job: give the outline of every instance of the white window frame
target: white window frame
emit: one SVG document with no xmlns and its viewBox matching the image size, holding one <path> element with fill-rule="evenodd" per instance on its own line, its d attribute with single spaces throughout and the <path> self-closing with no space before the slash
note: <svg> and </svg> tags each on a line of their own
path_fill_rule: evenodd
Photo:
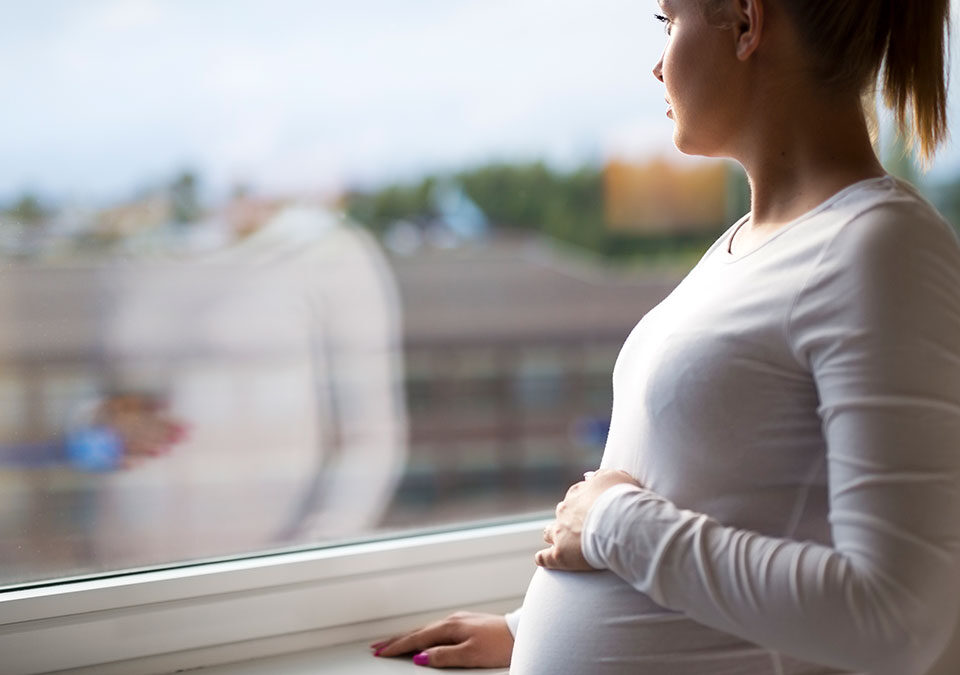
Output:
<svg viewBox="0 0 960 675">
<path fill-rule="evenodd" d="M 0 674 L 23 675 L 68 669 L 106 675 L 166 672 L 349 642 L 399 630 L 456 607 L 507 609 L 519 602 L 534 569 L 533 554 L 543 546 L 541 535 L 547 520 L 540 519 L 260 557 L 136 573 L 0 593 Z"/>
</svg>

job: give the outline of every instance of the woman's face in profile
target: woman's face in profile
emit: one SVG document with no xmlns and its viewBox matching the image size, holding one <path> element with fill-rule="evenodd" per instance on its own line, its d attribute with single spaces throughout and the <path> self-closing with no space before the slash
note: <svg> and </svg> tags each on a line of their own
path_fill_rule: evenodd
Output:
<svg viewBox="0 0 960 675">
<path fill-rule="evenodd" d="M 738 130 L 736 66 L 735 38 L 731 27 L 709 23 L 702 7 L 703 0 L 660 0 L 657 18 L 665 24 L 666 46 L 652 73 L 664 84 L 668 116 L 675 121 L 674 142 L 680 151 L 689 154 L 715 156 L 729 154 L 731 137 Z"/>
</svg>

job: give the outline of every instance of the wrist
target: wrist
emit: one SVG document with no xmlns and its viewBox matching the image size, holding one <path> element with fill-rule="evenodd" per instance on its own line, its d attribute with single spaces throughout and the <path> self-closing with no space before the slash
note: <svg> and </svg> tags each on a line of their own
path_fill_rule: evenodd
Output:
<svg viewBox="0 0 960 675">
<path fill-rule="evenodd" d="M 595 569 L 607 569 L 608 564 L 598 543 L 598 538 L 610 539 L 615 525 L 605 515 L 610 506 L 624 495 L 643 492 L 642 488 L 630 483 L 619 483 L 608 488 L 597 498 L 591 506 L 584 521 L 583 529 L 581 537 L 581 553 L 588 564 Z"/>
</svg>

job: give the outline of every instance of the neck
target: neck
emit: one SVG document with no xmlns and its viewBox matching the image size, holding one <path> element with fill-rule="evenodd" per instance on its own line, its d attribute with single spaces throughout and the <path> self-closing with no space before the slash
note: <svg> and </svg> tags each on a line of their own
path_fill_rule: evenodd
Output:
<svg viewBox="0 0 960 675">
<path fill-rule="evenodd" d="M 746 169 L 751 185 L 751 229 L 776 227 L 797 218 L 845 187 L 864 179 L 881 176 L 885 173 L 874 152 L 859 97 L 855 96 L 835 97 L 789 95 L 764 99 L 776 101 L 771 105 L 765 105 L 744 128 L 750 130 L 736 152 L 731 153 Z"/>
</svg>

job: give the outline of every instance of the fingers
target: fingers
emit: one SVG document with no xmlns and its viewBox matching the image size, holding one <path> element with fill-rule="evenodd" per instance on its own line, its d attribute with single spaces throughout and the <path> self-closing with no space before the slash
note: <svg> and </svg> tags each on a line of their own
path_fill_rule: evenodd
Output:
<svg viewBox="0 0 960 675">
<path fill-rule="evenodd" d="M 375 647 L 374 656 L 390 657 L 413 652 L 419 652 L 436 646 L 449 644 L 455 640 L 449 626 L 439 622 L 407 634 L 389 639 L 379 647 Z"/>
<path fill-rule="evenodd" d="M 189 427 L 184 423 L 176 420 L 170 419 L 167 424 L 167 440 L 171 443 L 178 443 L 185 440 L 189 437 Z"/>
<path fill-rule="evenodd" d="M 548 548 L 542 549 L 535 554 L 535 561 L 538 566 L 550 569 L 562 569 L 558 557 L 558 552 L 557 547 L 551 546 Z"/>
<path fill-rule="evenodd" d="M 546 569 L 562 571 L 591 571 L 594 569 L 583 559 L 581 554 L 572 552 L 568 549 L 555 545 L 538 551 L 535 555 L 535 562 L 538 566 Z"/>
<path fill-rule="evenodd" d="M 583 481 L 572 484 L 568 489 L 565 496 L 565 500 L 569 498 L 575 494 L 584 487 L 584 482 Z"/>
<path fill-rule="evenodd" d="M 473 641 L 469 639 L 457 644 L 437 644 L 437 638 L 443 634 L 443 630 L 433 630 L 428 628 L 403 636 L 393 638 L 370 645 L 377 657 L 390 657 L 408 654 L 414 651 L 413 662 L 417 665 L 439 668 L 456 667 L 468 667 L 477 665 L 478 655 Z"/>
<path fill-rule="evenodd" d="M 537 565 L 546 569 L 562 571 L 572 571 L 579 572 L 594 571 L 594 569 L 584 558 L 578 547 L 574 548 L 555 544 L 548 548 L 542 549 L 535 554 L 534 558 Z"/>
<path fill-rule="evenodd" d="M 404 636 L 394 636 L 383 640 L 379 641 L 370 645 L 370 648 L 374 650 L 374 656 L 380 656 L 382 651 L 399 639 Z"/>
<path fill-rule="evenodd" d="M 555 523 L 544 527 L 543 533 L 543 540 L 548 544 L 553 544 L 555 535 L 554 534 L 554 529 Z"/>
<path fill-rule="evenodd" d="M 456 645 L 446 646 L 440 646 L 424 650 L 414 656 L 413 661 L 416 665 L 438 668 L 463 667 L 469 667 L 478 665 L 478 655 L 471 640 Z"/>
<path fill-rule="evenodd" d="M 421 650 L 434 644 L 423 636 L 424 631 L 417 631 L 407 635 L 395 637 L 387 641 L 379 647 L 375 648 L 374 655 L 376 656 L 391 657 Z"/>
<path fill-rule="evenodd" d="M 573 562 L 567 559 L 569 556 L 565 555 L 562 548 L 554 544 L 553 546 L 537 551 L 533 558 L 538 567 L 544 567 L 549 570 L 562 570 L 571 571 L 579 569 Z"/>
</svg>

